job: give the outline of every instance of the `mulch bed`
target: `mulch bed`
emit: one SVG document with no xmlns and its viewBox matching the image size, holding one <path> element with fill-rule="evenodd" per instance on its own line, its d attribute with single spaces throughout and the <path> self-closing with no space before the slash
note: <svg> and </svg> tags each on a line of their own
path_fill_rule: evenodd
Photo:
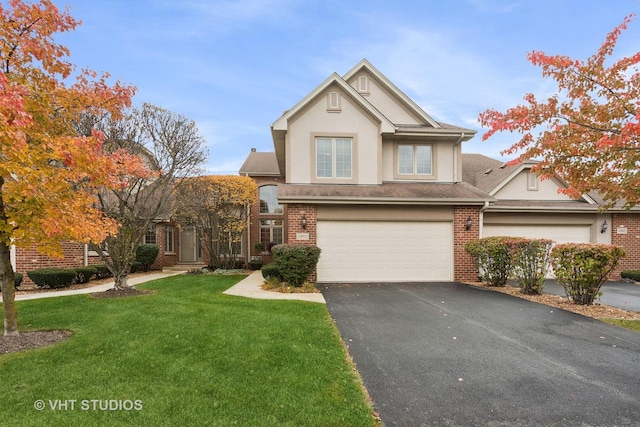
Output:
<svg viewBox="0 0 640 427">
<path fill-rule="evenodd" d="M 44 331 L 22 332 L 17 336 L 0 336 L 0 354 L 5 354 L 19 352 L 32 349 L 44 347 L 48 346 L 67 339 L 72 336 L 72 331 L 55 330 L 53 331 Z"/>
<path fill-rule="evenodd" d="M 44 331 L 22 332 L 17 336 L 0 336 L 0 354 L 5 354 L 19 352 L 48 346 L 67 339 L 72 336 L 72 331 L 65 331 L 55 330 L 53 331 Z M 32 286 L 25 286 L 16 291 L 16 295 L 19 295 L 67 290 L 80 289 L 97 286 L 106 283 L 113 282 L 113 278 L 106 278 L 108 279 L 93 280 L 85 284 L 78 284 L 62 289 L 43 289 Z M 109 298 L 117 298 L 151 294 L 156 292 L 152 290 L 142 290 L 134 288 L 130 288 L 125 290 L 117 290 L 111 287 L 108 291 L 92 293 L 91 297 L 100 299 Z M 149 274 L 151 273 L 136 273 L 128 276 L 133 277 Z"/>
<path fill-rule="evenodd" d="M 597 319 L 604 318 L 613 318 L 631 320 L 640 320 L 640 312 L 632 311 L 600 304 L 596 303 L 592 305 L 581 305 L 570 302 L 568 298 L 550 294 L 543 293 L 542 295 L 531 295 L 523 294 L 519 288 L 510 286 L 496 287 L 489 286 L 476 282 L 467 282 L 467 284 L 474 286 L 482 287 L 490 290 L 507 294 L 532 301 Z"/>
<path fill-rule="evenodd" d="M 94 298 L 102 299 L 109 298 L 113 298 L 128 297 L 149 294 L 153 294 L 156 292 L 152 290 L 140 290 L 135 288 L 119 289 L 112 288 L 105 291 L 89 294 Z"/>
</svg>

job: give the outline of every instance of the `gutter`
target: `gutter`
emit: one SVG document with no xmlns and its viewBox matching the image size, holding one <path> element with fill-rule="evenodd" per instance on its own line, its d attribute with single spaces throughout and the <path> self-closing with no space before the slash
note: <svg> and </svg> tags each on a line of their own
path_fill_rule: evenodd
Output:
<svg viewBox="0 0 640 427">
<path fill-rule="evenodd" d="M 465 132 L 462 132 L 460 136 L 456 142 L 453 146 L 453 152 L 454 166 L 453 164 L 454 172 L 453 179 L 454 183 L 458 183 L 459 182 L 458 169 L 458 163 L 457 148 L 460 144 L 465 136 Z"/>
</svg>

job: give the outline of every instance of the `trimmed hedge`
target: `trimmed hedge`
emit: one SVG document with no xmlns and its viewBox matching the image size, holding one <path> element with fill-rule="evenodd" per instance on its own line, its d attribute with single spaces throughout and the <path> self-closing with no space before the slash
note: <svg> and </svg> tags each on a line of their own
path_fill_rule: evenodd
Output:
<svg viewBox="0 0 640 427">
<path fill-rule="evenodd" d="M 79 283 L 81 284 L 88 283 L 91 279 L 97 272 L 97 269 L 94 267 L 80 267 L 74 269 L 77 275 L 73 283 Z"/>
<path fill-rule="evenodd" d="M 142 268 L 145 272 L 149 270 L 151 266 L 157 258 L 159 251 L 159 246 L 155 244 L 140 244 L 136 249 L 136 256 L 135 261 L 139 262 Z"/>
<path fill-rule="evenodd" d="M 23 274 L 21 273 L 15 272 L 14 275 L 14 280 L 15 288 L 17 288 L 22 284 L 23 280 Z"/>
<path fill-rule="evenodd" d="M 624 279 L 629 279 L 635 281 L 640 281 L 640 270 L 627 270 L 621 272 L 621 277 Z"/>
<path fill-rule="evenodd" d="M 554 247 L 551 252 L 554 271 L 557 281 L 562 285 L 569 300 L 576 304 L 589 305 L 593 303 L 596 297 L 600 295 L 600 289 L 618 263 L 621 258 L 625 256 L 625 252 L 623 248 L 617 246 L 601 244 L 562 244 Z"/>
<path fill-rule="evenodd" d="M 94 265 L 97 271 L 96 272 L 96 278 L 99 279 L 103 279 L 108 278 L 113 276 L 113 275 L 109 269 L 105 264 Z"/>
<path fill-rule="evenodd" d="M 64 288 L 70 286 L 76 278 L 77 274 L 75 269 L 47 268 L 33 270 L 27 272 L 28 277 L 39 287 L 60 288 Z"/>
<path fill-rule="evenodd" d="M 279 272 L 278 267 L 275 263 L 271 263 L 264 265 L 261 269 L 262 274 L 264 278 L 264 279 L 268 279 L 272 277 L 277 278 L 281 281 L 282 279 Z"/>
<path fill-rule="evenodd" d="M 263 265 L 263 261 L 261 260 L 252 260 L 248 262 L 249 269 L 253 270 L 257 270 L 261 269 Z"/>
<path fill-rule="evenodd" d="M 287 282 L 290 286 L 299 287 L 304 284 L 315 269 L 321 252 L 320 248 L 314 245 L 279 244 L 272 248 L 273 259 L 284 282 Z"/>
</svg>

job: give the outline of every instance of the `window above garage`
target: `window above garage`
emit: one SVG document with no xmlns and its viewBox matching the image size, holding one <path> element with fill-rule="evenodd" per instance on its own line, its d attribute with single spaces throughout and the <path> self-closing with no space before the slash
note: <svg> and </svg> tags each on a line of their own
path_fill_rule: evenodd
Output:
<svg viewBox="0 0 640 427">
<path fill-rule="evenodd" d="M 407 143 L 399 142 L 394 145 L 394 179 L 401 180 L 420 180 L 435 179 L 434 148 L 434 144 Z"/>
</svg>

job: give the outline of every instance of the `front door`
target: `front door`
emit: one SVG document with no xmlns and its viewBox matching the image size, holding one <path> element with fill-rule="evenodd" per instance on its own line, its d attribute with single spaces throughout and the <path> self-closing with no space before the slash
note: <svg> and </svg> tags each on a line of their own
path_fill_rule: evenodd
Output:
<svg viewBox="0 0 640 427">
<path fill-rule="evenodd" d="M 195 229 L 192 227 L 184 227 L 180 232 L 180 261 L 186 263 L 196 263 L 198 260 L 198 252 L 197 237 Z"/>
</svg>

